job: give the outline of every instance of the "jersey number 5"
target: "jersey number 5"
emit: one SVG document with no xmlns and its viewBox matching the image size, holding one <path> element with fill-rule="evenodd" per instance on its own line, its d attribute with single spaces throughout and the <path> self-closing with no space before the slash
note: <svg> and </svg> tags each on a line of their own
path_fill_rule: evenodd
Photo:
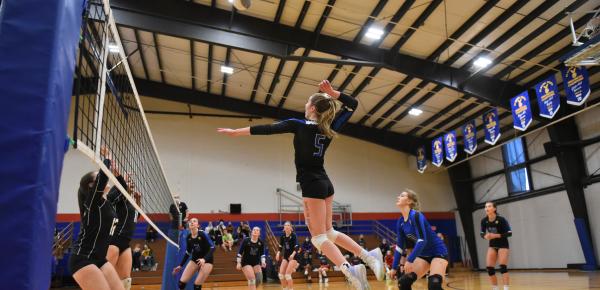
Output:
<svg viewBox="0 0 600 290">
<path fill-rule="evenodd" d="M 326 136 L 321 134 L 316 134 L 315 137 L 315 143 L 314 145 L 317 149 L 317 151 L 313 153 L 313 156 L 318 157 L 322 157 L 324 152 L 324 146 L 323 141 L 325 140 Z"/>
<path fill-rule="evenodd" d="M 111 226 L 109 235 L 112 236 L 113 236 L 115 230 L 118 222 L 118 219 L 117 218 L 113 218 L 112 226 Z"/>
</svg>

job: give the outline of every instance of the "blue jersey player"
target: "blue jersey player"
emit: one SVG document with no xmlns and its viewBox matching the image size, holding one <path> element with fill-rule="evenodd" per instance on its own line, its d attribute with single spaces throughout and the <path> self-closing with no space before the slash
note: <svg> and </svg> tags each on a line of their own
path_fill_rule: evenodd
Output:
<svg viewBox="0 0 600 290">
<path fill-rule="evenodd" d="M 412 284 L 419 278 L 423 276 L 429 271 L 428 286 L 428 290 L 438 290 L 442 289 L 443 275 L 445 274 L 448 263 L 448 252 L 442 240 L 433 231 L 430 225 L 423 214 L 418 211 L 418 198 L 416 193 L 410 190 L 406 190 L 398 196 L 396 204 L 399 208 L 402 214 L 397 224 L 397 243 L 391 275 L 393 276 L 403 253 L 406 249 L 407 242 L 410 241 L 414 242 L 414 248 L 411 253 L 407 256 L 404 268 L 405 273 L 398 280 L 400 290 L 408 290 L 412 289 Z"/>
</svg>

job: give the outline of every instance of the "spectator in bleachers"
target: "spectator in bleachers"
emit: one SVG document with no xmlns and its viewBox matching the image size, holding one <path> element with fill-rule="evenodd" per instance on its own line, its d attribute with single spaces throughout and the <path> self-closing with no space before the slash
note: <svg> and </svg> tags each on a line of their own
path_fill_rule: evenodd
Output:
<svg viewBox="0 0 600 290">
<path fill-rule="evenodd" d="M 234 231 L 234 229 L 233 225 L 231 221 L 229 221 L 226 227 L 227 232 L 233 235 Z M 235 237 L 234 238 L 235 240 Z"/>
<path fill-rule="evenodd" d="M 367 249 L 366 244 L 366 240 L 365 242 L 364 236 L 365 235 L 361 234 L 359 235 L 359 239 L 357 243 L 364 249 Z"/>
<path fill-rule="evenodd" d="M 301 246 L 302 251 L 307 253 L 308 254 L 310 259 L 312 259 L 312 255 L 313 245 L 310 240 L 310 236 L 306 236 L 304 241 Z"/>
<path fill-rule="evenodd" d="M 205 228 L 204 232 L 210 236 L 210 234 L 214 227 L 212 222 L 210 221 L 209 221 L 207 226 Z"/>
<path fill-rule="evenodd" d="M 213 231 L 214 239 L 211 235 L 211 240 L 212 238 L 214 242 L 216 247 L 222 247 L 223 243 L 223 232 L 220 226 L 216 226 L 218 227 L 213 228 Z"/>
<path fill-rule="evenodd" d="M 384 258 L 386 270 L 386 274 L 389 273 L 389 272 L 392 268 L 394 256 L 391 250 L 387 250 L 389 251 L 386 251 L 386 254 Z M 389 277 L 389 275 L 387 275 L 385 276 L 389 278 L 387 279 L 393 279 L 393 277 Z"/>
<path fill-rule="evenodd" d="M 144 250 L 142 250 L 142 270 L 146 271 L 150 271 L 153 267 L 155 263 L 155 260 L 152 249 L 146 244 L 144 246 Z"/>
<path fill-rule="evenodd" d="M 157 234 L 154 228 L 149 224 L 148 225 L 146 231 L 146 243 L 149 243 L 154 242 L 157 237 Z"/>
<path fill-rule="evenodd" d="M 242 230 L 242 234 L 243 232 L 244 237 L 250 237 L 251 229 L 249 223 L 246 223 L 246 221 L 243 225 Z"/>
<path fill-rule="evenodd" d="M 310 252 L 306 251 L 302 249 L 300 253 L 301 257 L 300 262 L 300 268 L 305 270 L 304 271 L 304 275 L 307 282 L 312 282 L 312 275 L 311 277 L 312 269 L 312 260 L 310 256 Z"/>
<path fill-rule="evenodd" d="M 133 271 L 140 271 L 141 267 L 141 250 L 140 245 L 138 242 L 134 247 L 132 254 L 132 265 Z"/>
<path fill-rule="evenodd" d="M 227 229 L 225 229 L 223 230 L 222 241 L 222 246 L 223 250 L 228 251 L 232 251 L 233 242 L 233 238 L 231 233 L 229 233 Z"/>
<path fill-rule="evenodd" d="M 382 253 L 387 253 L 388 250 L 390 250 L 390 246 L 387 241 L 387 239 L 383 238 L 379 246 L 379 249 L 380 247 Z"/>
<path fill-rule="evenodd" d="M 319 279 L 319 283 L 328 283 L 328 277 L 327 273 L 330 269 L 330 267 L 326 258 L 324 257 L 326 256 L 323 256 L 319 258 L 320 264 L 319 269 L 318 267 Z"/>
</svg>

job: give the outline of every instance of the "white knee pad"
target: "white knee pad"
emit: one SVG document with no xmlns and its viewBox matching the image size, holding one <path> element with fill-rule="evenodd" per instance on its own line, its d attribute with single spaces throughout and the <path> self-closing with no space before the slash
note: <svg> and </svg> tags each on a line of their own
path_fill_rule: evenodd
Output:
<svg viewBox="0 0 600 290">
<path fill-rule="evenodd" d="M 285 274 L 285 279 L 289 281 L 293 279 L 291 274 Z"/>
<path fill-rule="evenodd" d="M 251 286 L 252 285 L 256 285 L 256 280 L 254 279 L 249 279 L 248 281 L 248 285 Z"/>
<path fill-rule="evenodd" d="M 339 232 L 332 228 L 326 232 L 327 237 L 330 241 L 335 242 L 339 234 Z"/>
<path fill-rule="evenodd" d="M 322 235 L 313 236 L 311 240 L 312 244 L 320 251 L 323 243 L 328 240 L 328 238 L 326 234 L 320 234 Z"/>
<path fill-rule="evenodd" d="M 285 278 L 284 274 L 279 273 L 278 276 L 279 280 L 284 280 L 284 276 Z"/>
<path fill-rule="evenodd" d="M 124 278 L 126 279 L 122 279 L 122 281 L 123 285 L 126 290 L 130 290 L 131 286 L 132 280 L 131 278 Z"/>
</svg>

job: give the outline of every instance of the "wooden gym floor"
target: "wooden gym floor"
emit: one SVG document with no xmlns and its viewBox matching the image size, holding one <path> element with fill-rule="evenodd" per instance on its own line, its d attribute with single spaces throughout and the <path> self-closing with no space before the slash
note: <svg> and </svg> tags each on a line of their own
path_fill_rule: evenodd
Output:
<svg viewBox="0 0 600 290">
<path fill-rule="evenodd" d="M 511 290 L 569 290 L 600 289 L 600 272 L 560 271 L 511 271 Z M 444 284 L 444 289 L 469 290 L 491 289 L 488 279 L 487 274 L 483 272 L 455 272 L 446 278 Z M 299 283 L 294 286 L 294 290 L 317 289 L 340 290 L 345 290 L 352 289 L 344 282 L 331 282 L 326 285 L 317 283 L 307 284 L 303 284 Z M 398 289 L 392 281 L 388 283 L 370 280 L 371 290 L 393 290 Z M 137 285 L 131 288 L 134 290 L 152 290 L 161 289 L 159 285 Z M 246 287 L 240 286 L 234 286 L 230 287 L 203 287 L 203 289 L 233 290 L 236 289 L 246 289 Z M 413 289 L 427 289 L 427 283 L 425 279 L 422 279 L 413 285 Z M 270 283 L 258 287 L 257 289 L 281 289 L 280 284 Z"/>
</svg>

